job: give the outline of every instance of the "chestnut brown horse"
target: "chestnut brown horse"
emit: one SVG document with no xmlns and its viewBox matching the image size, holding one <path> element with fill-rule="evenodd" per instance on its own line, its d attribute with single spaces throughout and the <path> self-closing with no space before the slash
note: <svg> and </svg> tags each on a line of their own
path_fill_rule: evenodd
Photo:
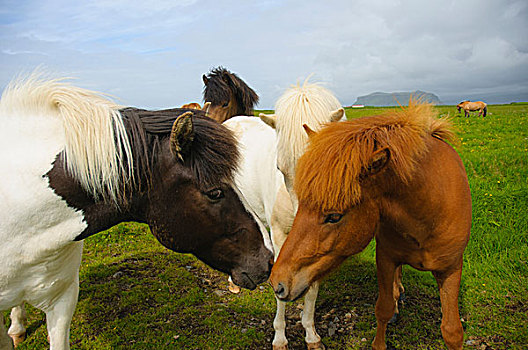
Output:
<svg viewBox="0 0 528 350">
<path fill-rule="evenodd" d="M 481 101 L 474 102 L 468 101 L 462 101 L 457 105 L 457 109 L 459 113 L 461 109 L 465 109 L 464 110 L 465 117 L 469 117 L 469 112 L 472 111 L 478 111 L 480 116 L 486 117 L 487 113 L 487 104 Z"/>
<path fill-rule="evenodd" d="M 379 292 L 376 308 L 377 332 L 372 345 L 373 349 L 385 349 L 385 333 L 387 324 L 395 312 L 400 291 L 397 285 L 396 272 L 402 264 L 407 264 L 417 269 L 432 272 L 438 283 L 442 308 L 442 336 L 449 349 L 462 349 L 463 333 L 457 304 L 462 267 L 462 257 L 470 235 L 471 219 L 471 198 L 465 169 L 457 153 L 445 140 L 454 139 L 448 121 L 436 119 L 432 106 L 411 101 L 409 107 L 377 116 L 366 117 L 340 123 L 330 123 L 318 133 L 311 132 L 310 143 L 305 154 L 299 159 L 294 187 L 299 201 L 299 208 L 292 227 L 272 271 L 270 281 L 280 300 L 291 301 L 301 297 L 312 283 L 319 280 L 343 262 L 347 257 L 363 250 L 374 236 L 376 240 L 376 258 Z"/>
<path fill-rule="evenodd" d="M 234 116 L 242 115 L 253 116 L 253 109 L 258 102 L 259 98 L 255 91 L 246 84 L 243 80 L 233 73 L 223 67 L 217 67 L 208 74 L 203 76 L 204 87 L 203 98 L 205 103 L 210 102 L 210 107 L 208 111 L 208 116 L 213 119 L 221 123 Z"/>
<path fill-rule="evenodd" d="M 199 103 L 191 102 L 193 103 L 188 103 L 181 106 L 180 108 L 185 109 L 194 109 L 201 110 L 202 108 L 202 107 Z"/>
</svg>

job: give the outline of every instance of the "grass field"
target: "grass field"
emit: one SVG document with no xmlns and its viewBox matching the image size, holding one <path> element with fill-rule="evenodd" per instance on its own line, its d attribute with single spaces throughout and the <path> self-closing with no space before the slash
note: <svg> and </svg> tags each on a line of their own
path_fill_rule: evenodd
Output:
<svg viewBox="0 0 528 350">
<path fill-rule="evenodd" d="M 275 300 L 269 286 L 264 285 L 254 291 L 245 291 L 237 295 L 227 293 L 226 276 L 212 270 L 191 256 L 174 253 L 162 248 L 149 233 L 146 226 L 133 223 L 125 223 L 86 239 L 80 278 L 80 297 L 71 328 L 71 349 L 270 349 L 273 332 L 272 322 L 275 311 Z M 484 119 L 473 114 L 469 119 L 457 114 L 454 106 L 437 106 L 440 115 L 452 115 L 461 142 L 456 147 L 467 169 L 473 200 L 473 223 L 471 239 L 466 250 L 459 303 L 465 331 L 465 349 L 528 349 L 528 104 L 489 105 L 489 115 Z M 374 246 L 372 242 L 365 251 L 349 259 L 322 283 L 316 309 L 316 326 L 328 349 L 369 349 L 375 333 L 374 307 L 377 295 L 374 255 Z M 390 347 L 401 349 L 445 349 L 440 332 L 441 311 L 437 288 L 433 276 L 407 267 L 403 269 L 407 297 L 402 308 L 398 323 L 389 327 L 387 337 Z M 45 315 L 29 306 L 28 338 L 19 350 L 47 348 Z M 300 303 L 289 304 L 287 332 L 291 349 L 304 349 L 304 335 L 299 323 Z M 347 109 L 348 118 L 378 113 L 382 108 Z"/>
</svg>

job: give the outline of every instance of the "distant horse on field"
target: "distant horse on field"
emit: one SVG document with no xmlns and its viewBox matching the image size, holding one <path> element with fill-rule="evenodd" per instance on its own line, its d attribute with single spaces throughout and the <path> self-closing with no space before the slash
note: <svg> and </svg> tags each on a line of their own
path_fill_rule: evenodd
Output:
<svg viewBox="0 0 528 350">
<path fill-rule="evenodd" d="M 185 109 L 194 109 L 201 110 L 202 108 L 202 107 L 199 103 L 191 102 L 193 103 L 188 103 L 181 106 L 180 108 Z"/>
<path fill-rule="evenodd" d="M 208 114 L 209 108 L 211 104 L 210 102 L 206 102 L 202 107 L 199 103 L 193 103 L 190 103 L 182 105 L 180 108 L 183 109 L 202 110 L 207 116 L 209 116 Z"/>
<path fill-rule="evenodd" d="M 377 116 L 364 117 L 341 123 L 331 123 L 318 132 L 310 131 L 310 144 L 298 163 L 294 187 L 300 204 L 291 230 L 273 267 L 270 281 L 278 298 L 285 301 L 292 301 L 302 296 L 310 286 L 341 264 L 347 257 L 363 250 L 374 236 L 376 240 L 376 259 L 379 293 L 376 305 L 377 332 L 372 345 L 373 349 L 386 349 L 385 336 L 387 324 L 395 312 L 400 292 L 396 277 L 397 271 L 404 263 L 420 270 L 431 271 L 438 284 L 442 308 L 441 332 L 448 349 L 462 349 L 463 331 L 458 309 L 458 298 L 464 250 L 469 240 L 471 224 L 471 196 L 465 169 L 456 151 L 445 141 L 454 138 L 449 125 L 445 120 L 436 119 L 434 110 L 430 105 L 411 102 L 407 108 Z"/>
<path fill-rule="evenodd" d="M 221 123 L 234 116 L 242 115 L 253 116 L 253 108 L 258 104 L 259 98 L 255 91 L 251 88 L 240 78 L 235 74 L 222 67 L 218 67 L 202 77 L 204 82 L 203 101 L 211 103 L 208 113 L 209 117 Z"/>
<path fill-rule="evenodd" d="M 337 98 L 327 89 L 318 84 L 310 83 L 306 80 L 303 85 L 298 84 L 286 90 L 276 103 L 274 115 L 260 114 L 261 119 L 277 131 L 277 157 L 276 166 L 281 172 L 295 212 L 297 207 L 297 199 L 293 190 L 293 181 L 297 162 L 304 152 L 308 139 L 302 124 L 307 124 L 318 131 L 323 124 L 336 121 L 346 120 L 345 112 Z M 306 332 L 305 340 L 309 349 L 325 349 L 323 344 L 315 329 L 314 320 L 315 304 L 318 292 L 319 282 L 315 281 L 306 293 L 304 309 L 302 315 L 302 324 Z M 274 349 L 286 349 L 288 343 L 285 333 L 285 303 L 277 298 L 277 313 L 274 321 L 275 335 L 273 342 Z M 286 237 L 278 236 L 273 238 L 276 258 Z"/>
<path fill-rule="evenodd" d="M 487 104 L 481 101 L 474 102 L 468 101 L 462 101 L 457 105 L 457 109 L 459 113 L 463 108 L 464 110 L 465 117 L 469 117 L 469 112 L 472 111 L 478 111 L 480 116 L 486 117 L 487 113 Z"/>
<path fill-rule="evenodd" d="M 193 254 L 210 266 L 231 275 L 238 285 L 251 289 L 268 278 L 273 257 L 268 234 L 233 184 L 239 158 L 236 140 L 231 131 L 205 116 L 205 112 L 176 109 L 153 111 L 121 107 L 93 92 L 72 86 L 59 80 L 46 80 L 36 73 L 26 78 L 14 81 L 5 90 L 0 101 L 0 132 L 2 175 L 0 210 L 0 312 L 14 307 L 12 325 L 6 334 L 4 318 L 0 316 L 0 349 L 11 349 L 13 344 L 7 333 L 19 342 L 25 332 L 23 303 L 27 302 L 45 312 L 51 349 L 69 349 L 69 327 L 77 301 L 79 286 L 79 270 L 84 239 L 123 221 L 146 222 L 160 243 L 171 250 Z"/>
</svg>

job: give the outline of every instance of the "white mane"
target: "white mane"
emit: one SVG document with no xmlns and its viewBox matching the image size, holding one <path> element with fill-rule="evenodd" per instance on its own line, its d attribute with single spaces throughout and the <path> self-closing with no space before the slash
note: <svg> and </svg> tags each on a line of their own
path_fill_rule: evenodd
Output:
<svg viewBox="0 0 528 350">
<path fill-rule="evenodd" d="M 120 184 L 132 180 L 132 155 L 127 135 L 119 111 L 120 106 L 105 98 L 99 93 L 70 85 L 62 79 L 44 79 L 41 73 L 34 73 L 27 76 L 18 78 L 12 81 L 3 92 L 0 102 L 0 115 L 4 118 L 10 115 L 18 117 L 29 114 L 38 115 L 55 116 L 61 118 L 65 135 L 65 151 L 67 170 L 78 180 L 85 190 L 92 194 L 97 199 L 101 198 L 113 200 L 117 203 L 121 197 L 119 193 Z M 122 163 L 125 158 L 127 162 L 126 166 Z"/>
<path fill-rule="evenodd" d="M 307 78 L 301 87 L 299 83 L 290 87 L 277 101 L 275 107 L 276 123 L 276 127 L 278 134 L 278 154 L 290 156 L 283 159 L 286 163 L 280 165 L 285 168 L 294 169 L 297 161 L 304 152 L 308 139 L 307 135 L 302 124 L 306 124 L 313 130 L 319 130 L 323 124 L 329 122 L 330 112 L 334 111 L 342 107 L 340 103 L 334 95 L 327 89 L 316 83 L 309 83 Z"/>
</svg>

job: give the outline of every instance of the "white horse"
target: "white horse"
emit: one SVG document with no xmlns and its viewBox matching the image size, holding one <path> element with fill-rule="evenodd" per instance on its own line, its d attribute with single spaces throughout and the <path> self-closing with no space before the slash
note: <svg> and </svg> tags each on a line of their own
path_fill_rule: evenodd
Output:
<svg viewBox="0 0 528 350">
<path fill-rule="evenodd" d="M 276 130 L 277 138 L 277 159 L 276 166 L 282 173 L 284 181 L 294 207 L 294 213 L 297 209 L 297 200 L 293 188 L 293 182 L 295 175 L 295 168 L 298 160 L 302 155 L 308 142 L 308 135 L 303 125 L 307 125 L 311 130 L 319 130 L 325 123 L 346 120 L 345 112 L 337 98 L 327 89 L 318 84 L 310 83 L 306 80 L 302 86 L 298 84 L 289 88 L 278 100 L 275 107 L 275 114 L 268 115 L 264 114 L 259 115 L 262 120 Z M 305 304 L 302 316 L 302 324 L 306 331 L 305 339 L 308 349 L 324 349 L 324 345 L 316 331 L 314 321 L 315 304 L 320 283 L 314 283 L 305 294 Z M 285 335 L 285 303 L 277 298 L 277 313 L 274 321 L 275 333 L 273 344 L 274 350 L 287 349 L 287 339 Z M 277 258 L 280 249 L 274 251 Z M 280 243 L 281 247 L 286 237 Z"/>
<path fill-rule="evenodd" d="M 264 225 L 270 228 L 271 240 L 273 245 L 275 257 L 277 257 L 282 246 L 293 223 L 294 215 L 292 204 L 284 183 L 282 174 L 277 168 L 277 139 L 275 131 L 258 118 L 247 116 L 237 116 L 227 120 L 223 124 L 233 131 L 237 137 L 242 158 L 240 166 L 235 176 L 235 183 L 254 212 Z M 275 335 L 273 349 L 283 349 L 282 340 L 285 336 L 284 302 L 277 299 L 277 313 L 274 321 Z"/>
</svg>

